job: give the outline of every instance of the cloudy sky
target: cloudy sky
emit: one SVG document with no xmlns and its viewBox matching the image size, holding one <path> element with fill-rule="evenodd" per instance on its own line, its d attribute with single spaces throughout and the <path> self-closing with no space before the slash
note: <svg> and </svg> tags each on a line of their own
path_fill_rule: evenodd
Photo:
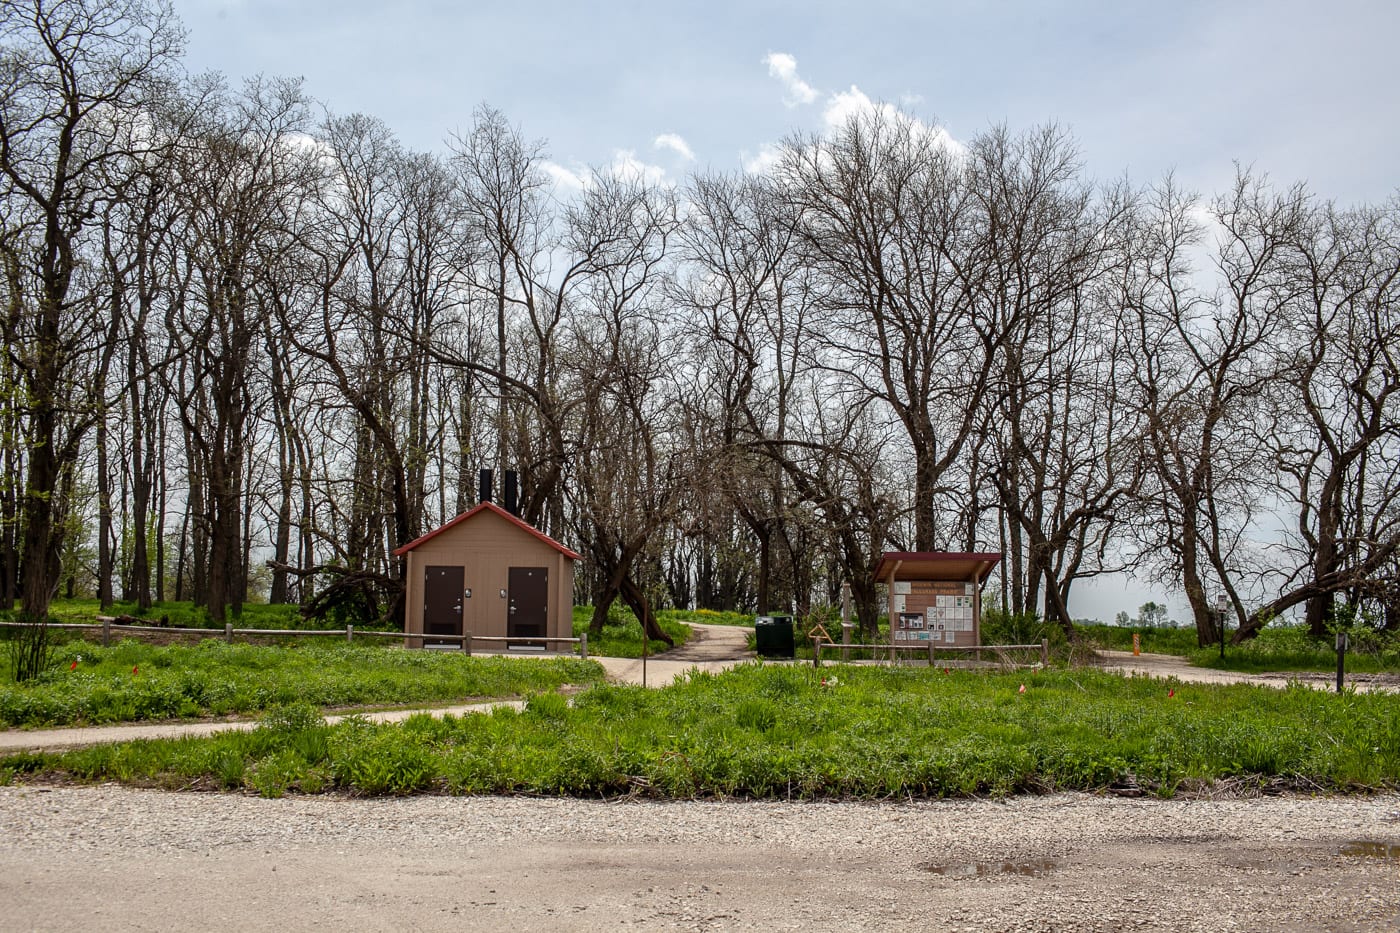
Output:
<svg viewBox="0 0 1400 933">
<path fill-rule="evenodd" d="M 473 107 L 486 101 L 547 146 L 555 163 L 568 169 L 629 157 L 680 178 L 692 165 L 739 169 L 790 132 L 820 130 L 834 117 L 868 100 L 894 103 L 964 139 L 997 122 L 1017 129 L 1055 120 L 1072 130 L 1092 176 L 1149 182 L 1172 170 L 1190 188 L 1208 193 L 1229 180 L 1235 161 L 1252 164 L 1280 180 L 1308 180 L 1319 194 L 1345 202 L 1389 198 L 1399 184 L 1400 105 L 1393 59 L 1400 5 L 1392 0 L 1178 0 L 1172 3 L 1077 0 L 946 2 L 916 0 L 658 3 L 525 1 L 520 3 L 366 0 L 173 0 L 190 33 L 188 67 L 240 78 L 254 74 L 303 75 L 310 94 L 339 113 L 363 112 L 382 117 L 412 148 L 439 149 L 446 134 L 469 125 Z"/>
<path fill-rule="evenodd" d="M 1183 0 L 1170 3 L 1129 0 L 982 0 L 912 0 L 655 3 L 539 0 L 504 3 L 395 0 L 172 0 L 189 30 L 188 69 L 221 71 L 235 80 L 256 74 L 304 76 L 308 93 L 337 113 L 363 112 L 383 118 L 410 148 L 440 151 L 447 134 L 469 127 L 473 108 L 486 102 L 547 146 L 558 178 L 592 165 L 630 161 L 659 177 L 680 181 L 691 168 L 740 169 L 761 165 L 771 146 L 792 132 L 820 132 L 854 108 L 882 102 L 897 105 L 963 140 L 996 123 L 1020 130 L 1053 120 L 1071 130 L 1091 177 L 1149 183 L 1172 171 L 1185 188 L 1208 194 L 1226 186 L 1238 161 L 1283 182 L 1306 180 L 1319 195 L 1345 203 L 1386 200 L 1400 189 L 1400 102 L 1394 64 L 1400 5 L 1392 0 Z M 1148 588 L 1113 583 L 1075 603 L 1076 614 L 1110 616 L 1154 596 Z"/>
</svg>

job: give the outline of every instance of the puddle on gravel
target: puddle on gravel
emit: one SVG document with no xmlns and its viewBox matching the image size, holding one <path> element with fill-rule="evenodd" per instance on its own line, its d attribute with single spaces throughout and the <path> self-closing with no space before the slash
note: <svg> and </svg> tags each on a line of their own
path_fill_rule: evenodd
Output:
<svg viewBox="0 0 1400 933">
<path fill-rule="evenodd" d="M 1346 843 L 1339 849 L 1339 854 L 1345 856 L 1355 856 L 1400 861 L 1400 844 L 1391 844 L 1374 841 L 1358 840 Z"/>
<path fill-rule="evenodd" d="M 1051 874 L 1059 867 L 1056 860 L 1047 858 L 1021 861 L 1001 861 L 975 862 L 945 865 L 937 865 L 929 863 L 919 866 L 924 871 L 944 877 L 959 880 L 1004 875 L 1017 875 L 1027 877 L 1041 877 Z"/>
</svg>

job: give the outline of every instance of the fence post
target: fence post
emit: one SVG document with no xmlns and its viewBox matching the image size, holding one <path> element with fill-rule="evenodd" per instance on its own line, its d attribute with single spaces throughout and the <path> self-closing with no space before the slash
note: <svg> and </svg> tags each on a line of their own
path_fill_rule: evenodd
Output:
<svg viewBox="0 0 1400 933">
<path fill-rule="evenodd" d="M 103 616 L 101 620 L 102 624 L 102 646 L 105 648 L 110 646 L 110 633 L 111 618 Z"/>
<path fill-rule="evenodd" d="M 462 647 L 465 654 L 469 656 L 472 654 L 472 632 L 466 632 L 462 637 Z"/>
<path fill-rule="evenodd" d="M 935 667 L 935 650 L 934 643 L 931 639 L 928 643 L 928 657 L 929 667 L 931 668 Z"/>
<path fill-rule="evenodd" d="M 225 642 L 231 644 L 233 639 L 233 626 L 231 622 L 225 622 Z"/>
<path fill-rule="evenodd" d="M 1041 639 L 1041 665 L 1043 669 L 1048 668 L 1048 639 Z"/>
<path fill-rule="evenodd" d="M 354 629 L 353 624 L 347 622 L 346 633 L 346 639 L 347 643 L 353 643 L 353 637 Z"/>
<path fill-rule="evenodd" d="M 821 662 L 820 658 L 823 639 L 819 634 L 813 638 L 813 665 L 815 669 L 821 666 Z"/>
<path fill-rule="evenodd" d="M 580 641 L 580 657 L 585 660 L 588 658 L 588 635 L 587 631 L 581 632 Z"/>
</svg>

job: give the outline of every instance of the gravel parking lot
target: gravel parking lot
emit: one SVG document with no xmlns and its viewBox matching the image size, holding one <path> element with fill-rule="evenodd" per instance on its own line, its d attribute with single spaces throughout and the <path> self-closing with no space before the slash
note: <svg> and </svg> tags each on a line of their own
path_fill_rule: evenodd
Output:
<svg viewBox="0 0 1400 933">
<path fill-rule="evenodd" d="M 352 929 L 357 930 L 751 930 L 1400 930 L 1400 796 L 1160 801 L 1067 795 L 1004 800 L 901 803 L 703 802 L 612 802 L 522 798 L 280 799 L 156 792 L 115 787 L 10 787 L 0 787 L 0 886 L 4 928 L 18 930 Z"/>
</svg>

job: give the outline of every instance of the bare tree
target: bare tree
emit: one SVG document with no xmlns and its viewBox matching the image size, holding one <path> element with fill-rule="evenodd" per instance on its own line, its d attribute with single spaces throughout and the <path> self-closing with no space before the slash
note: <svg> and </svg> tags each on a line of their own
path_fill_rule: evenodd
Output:
<svg viewBox="0 0 1400 933">
<path fill-rule="evenodd" d="M 976 245 L 973 255 L 982 268 L 975 288 L 977 316 L 998 322 L 996 379 L 985 397 L 990 414 L 985 428 L 996 441 L 997 462 L 988 470 L 1009 526 L 1013 611 L 1035 610 L 1043 587 L 1046 614 L 1073 636 L 1068 596 L 1074 579 L 1124 569 L 1111 550 L 1118 506 L 1136 489 L 1136 419 L 1119 394 L 1125 371 L 1116 318 L 1104 281 L 1118 263 L 1115 229 L 1124 210 L 1125 193 L 1113 188 L 1098 195 L 1080 179 L 1075 151 L 1061 129 L 1051 126 L 1014 137 L 1002 128 L 980 136 L 968 146 L 969 191 L 978 208 L 968 215 Z"/>
<path fill-rule="evenodd" d="M 788 142 L 778 172 L 784 195 L 796 211 L 803 252 L 825 279 L 825 314 L 819 330 L 831 352 L 828 361 L 867 397 L 889 408 L 904 430 L 911 467 L 914 547 L 928 551 L 936 545 L 935 500 L 944 474 L 957 463 L 973 430 L 1005 326 L 1001 320 L 976 312 L 979 266 L 971 259 L 973 201 L 962 159 L 943 135 L 913 119 L 876 112 L 854 117 L 831 138 L 799 138 Z"/>
<path fill-rule="evenodd" d="M 617 173 L 596 172 L 589 188 L 568 213 L 565 241 L 575 255 L 587 258 L 573 303 L 570 389 L 580 403 L 577 412 L 576 456 L 571 462 L 575 532 L 595 564 L 594 616 L 589 630 L 598 635 L 614 600 L 620 596 L 633 611 L 650 638 L 673 642 L 656 622 L 643 571 L 660 531 L 676 520 L 678 507 L 706 455 L 682 443 L 684 406 L 678 397 L 680 383 L 671 364 L 678 350 L 665 330 L 655 302 L 669 237 L 676 227 L 674 195 Z"/>
<path fill-rule="evenodd" d="M 1307 625 L 1314 638 L 1327 635 L 1336 595 L 1351 593 L 1353 601 L 1365 590 L 1384 586 L 1400 544 L 1400 367 L 1400 225 L 1395 207 L 1345 210 L 1312 201 L 1299 187 L 1285 196 L 1299 216 L 1284 245 L 1277 273 L 1287 282 L 1293 297 L 1279 349 L 1282 358 L 1278 390 L 1264 430 L 1281 480 L 1279 491 L 1293 522 L 1292 532 L 1276 551 L 1292 558 L 1278 576 L 1278 595 L 1259 609 L 1236 636 L 1247 637 L 1271 616 L 1303 603 Z M 1246 218 L 1268 200 L 1257 196 L 1246 203 Z"/>
<path fill-rule="evenodd" d="M 1295 206 L 1285 201 L 1247 218 L 1242 208 L 1250 193 L 1243 186 L 1218 203 L 1215 218 L 1222 226 L 1218 269 L 1222 286 L 1214 295 L 1199 289 L 1192 257 L 1205 251 L 1196 199 L 1182 194 L 1169 180 L 1151 193 L 1134 218 L 1122 280 L 1124 317 L 1134 375 L 1128 392 L 1145 419 L 1147 480 L 1141 493 L 1144 506 L 1137 528 L 1142 550 L 1161 579 L 1183 586 L 1201 645 L 1213 643 L 1219 635 L 1208 592 L 1214 586 L 1228 595 L 1241 617 L 1245 614 L 1248 534 L 1263 506 L 1267 458 L 1252 417 L 1274 377 L 1274 352 L 1290 293 L 1270 271 L 1287 230 L 1296 222 Z"/>
<path fill-rule="evenodd" d="M 8 199 L 20 203 L 11 219 L 27 229 L 22 267 L 33 272 L 12 280 L 10 312 L 3 324 L 9 356 L 24 385 L 23 419 L 27 454 L 21 551 L 23 611 L 30 619 L 45 619 L 55 585 L 62 533 L 55 519 L 65 476 L 75 468 L 82 440 L 100 407 L 90 395 L 95 385 L 85 377 L 94 353 L 109 352 L 94 294 L 96 279 L 86 262 L 88 238 L 100 214 L 98 204 L 135 150 L 160 147 L 167 141 L 129 130 L 147 124 L 145 114 L 178 53 L 182 37 L 168 4 L 155 0 L 88 0 L 7 2 L 0 4 L 0 169 L 8 184 Z"/>
<path fill-rule="evenodd" d="M 197 529 L 194 566 L 208 572 L 195 593 L 217 624 L 222 622 L 229 607 L 238 615 L 246 585 L 245 501 L 257 414 L 268 398 L 258 380 L 268 370 L 260 356 L 275 309 L 267 296 L 268 278 L 296 249 L 298 230 L 322 171 L 309 147 L 307 106 L 298 82 L 253 80 L 235 97 L 213 79 L 204 84 L 200 107 L 204 122 L 182 151 L 176 195 L 182 201 L 180 234 L 185 272 L 166 321 L 167 334 L 180 359 L 170 378 L 184 428 L 191 477 L 190 510 Z"/>
</svg>

